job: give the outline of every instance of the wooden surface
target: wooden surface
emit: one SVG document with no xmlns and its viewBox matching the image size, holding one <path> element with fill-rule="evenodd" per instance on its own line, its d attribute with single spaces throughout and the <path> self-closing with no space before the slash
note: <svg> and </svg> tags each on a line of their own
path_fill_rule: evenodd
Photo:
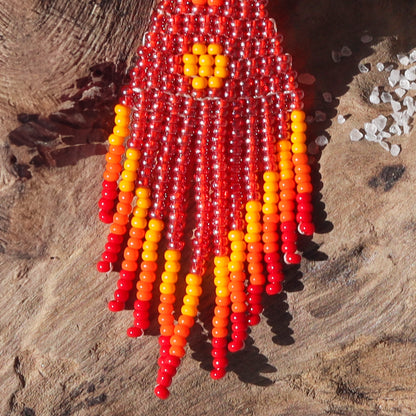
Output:
<svg viewBox="0 0 416 416">
<path fill-rule="evenodd" d="M 210 379 L 208 369 L 210 358 L 205 329 L 198 324 L 192 334 L 189 351 L 174 380 L 169 401 L 161 402 L 152 395 L 157 369 L 157 336 L 150 335 L 138 340 L 127 339 L 125 330 L 132 320 L 131 311 L 113 315 L 106 309 L 118 276 L 97 274 L 95 267 L 108 227 L 96 221 L 105 138 L 112 120 L 111 109 L 149 17 L 152 3 L 144 0 L 105 1 L 57 0 L 0 0 L 0 307 L 0 414 L 10 416 L 83 416 L 192 415 L 229 416 L 408 415 L 416 415 L 416 358 L 415 309 L 416 305 L 415 234 L 416 133 L 395 140 L 402 145 L 402 154 L 395 159 L 373 142 L 350 143 L 349 130 L 360 126 L 388 109 L 368 104 L 368 96 L 374 85 L 386 83 L 382 73 L 359 74 L 357 64 L 393 61 L 397 53 L 408 53 L 416 44 L 415 6 L 413 1 L 287 0 L 269 2 L 271 13 L 285 37 L 285 50 L 293 55 L 297 71 L 314 73 L 316 84 L 305 88 L 308 113 L 324 110 L 329 120 L 311 125 L 311 138 L 325 133 L 331 141 L 316 157 L 314 178 L 317 188 L 315 203 L 318 232 L 312 242 L 305 242 L 305 259 L 299 269 L 288 271 L 287 293 L 268 300 L 262 323 L 253 329 L 246 350 L 232 357 L 228 376 L 217 383 Z M 336 65 L 331 59 L 331 50 L 349 46 L 354 54 Z M 375 38 L 369 45 L 359 39 L 366 30 Z M 326 104 L 321 97 L 328 90 L 336 100 Z M 337 114 L 350 115 L 345 124 L 336 123 Z M 206 295 L 202 306 L 208 308 L 214 300 Z"/>
</svg>

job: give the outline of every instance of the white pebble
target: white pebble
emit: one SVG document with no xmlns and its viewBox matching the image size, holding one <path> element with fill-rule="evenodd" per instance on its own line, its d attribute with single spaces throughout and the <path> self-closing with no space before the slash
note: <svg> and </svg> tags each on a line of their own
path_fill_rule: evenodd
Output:
<svg viewBox="0 0 416 416">
<path fill-rule="evenodd" d="M 385 69 L 386 72 L 391 72 L 393 70 L 394 66 L 392 65 L 388 65 Z"/>
<path fill-rule="evenodd" d="M 407 69 L 404 74 L 406 79 L 410 81 L 415 81 L 416 79 L 416 67 L 412 67 L 408 69 Z"/>
<path fill-rule="evenodd" d="M 315 121 L 318 122 L 322 122 L 326 120 L 327 118 L 327 114 L 322 111 L 318 110 L 316 111 L 315 112 Z"/>
<path fill-rule="evenodd" d="M 322 95 L 325 102 L 330 103 L 332 102 L 333 98 L 331 93 L 329 92 L 324 92 Z"/>
<path fill-rule="evenodd" d="M 354 128 L 350 133 L 350 140 L 354 142 L 360 141 L 363 137 L 363 135 L 358 129 Z"/>
<path fill-rule="evenodd" d="M 340 124 L 344 124 L 346 120 L 346 118 L 342 115 L 338 115 L 337 118 L 337 122 Z"/>
<path fill-rule="evenodd" d="M 381 101 L 382 99 L 383 103 L 386 103 L 391 102 L 392 98 L 392 95 L 391 94 L 387 92 L 383 92 L 381 95 Z"/>
<path fill-rule="evenodd" d="M 332 50 L 331 52 L 331 56 L 332 60 L 336 63 L 339 63 L 341 60 L 341 56 L 339 51 Z"/>
<path fill-rule="evenodd" d="M 401 104 L 397 101 L 393 100 L 392 99 L 390 103 L 392 108 L 395 113 L 401 110 Z"/>
<path fill-rule="evenodd" d="M 416 62 L 416 50 L 414 50 L 410 53 L 409 58 L 411 63 L 412 63 Z"/>
<path fill-rule="evenodd" d="M 414 82 L 413 81 L 410 85 L 410 89 L 412 90 L 416 90 L 416 83 Z"/>
<path fill-rule="evenodd" d="M 365 123 L 364 125 L 364 129 L 367 134 L 375 135 L 377 132 L 377 128 L 375 124 L 371 123 Z"/>
<path fill-rule="evenodd" d="M 400 146 L 396 144 L 393 144 L 391 147 L 390 151 L 391 155 L 396 157 L 397 156 L 400 154 L 401 150 Z"/>
<path fill-rule="evenodd" d="M 381 146 L 382 147 L 387 151 L 391 150 L 389 148 L 389 144 L 387 142 L 381 141 L 379 143 Z"/>
<path fill-rule="evenodd" d="M 384 64 L 379 62 L 379 63 L 376 64 L 376 67 L 379 72 L 382 72 L 383 71 L 385 67 Z"/>
<path fill-rule="evenodd" d="M 311 74 L 307 73 L 303 73 L 299 75 L 297 79 L 299 83 L 306 85 L 312 85 L 316 82 L 316 78 Z"/>
<path fill-rule="evenodd" d="M 410 88 L 410 84 L 409 80 L 405 79 L 407 78 L 402 78 L 399 83 L 400 87 L 406 90 L 409 90 Z"/>
<path fill-rule="evenodd" d="M 378 131 L 383 131 L 387 124 L 387 118 L 383 115 L 379 115 L 378 117 L 372 120 L 372 124 L 375 125 Z"/>
<path fill-rule="evenodd" d="M 377 95 L 373 93 L 372 93 L 369 98 L 370 103 L 375 104 L 380 104 L 380 97 Z"/>
<path fill-rule="evenodd" d="M 358 68 L 361 73 L 367 73 L 371 70 L 370 69 L 368 64 L 360 64 L 359 63 Z"/>
<path fill-rule="evenodd" d="M 377 136 L 376 134 L 372 133 L 367 133 L 365 136 L 365 138 L 367 141 L 374 142 L 378 141 Z"/>
<path fill-rule="evenodd" d="M 319 135 L 315 140 L 315 143 L 319 146 L 321 147 L 326 146 L 329 142 L 327 137 L 323 135 Z"/>
<path fill-rule="evenodd" d="M 410 60 L 408 56 L 403 54 L 398 54 L 397 57 L 399 61 L 401 64 L 406 66 L 410 64 Z"/>
<path fill-rule="evenodd" d="M 368 34 L 365 34 L 361 36 L 361 42 L 367 44 L 365 43 L 370 43 L 373 39 L 373 37 L 372 36 Z"/>
<path fill-rule="evenodd" d="M 400 71 L 396 69 L 392 70 L 389 77 L 388 78 L 389 83 L 391 87 L 394 87 L 400 80 Z"/>
<path fill-rule="evenodd" d="M 344 57 L 349 57 L 353 54 L 352 53 L 351 49 L 347 46 L 343 46 L 340 52 L 341 56 Z"/>
<path fill-rule="evenodd" d="M 402 88 L 396 88 L 395 91 L 396 95 L 400 98 L 401 98 L 406 94 L 406 90 Z"/>
<path fill-rule="evenodd" d="M 389 131 L 392 135 L 401 135 L 402 133 L 400 127 L 395 123 L 390 126 Z"/>
</svg>

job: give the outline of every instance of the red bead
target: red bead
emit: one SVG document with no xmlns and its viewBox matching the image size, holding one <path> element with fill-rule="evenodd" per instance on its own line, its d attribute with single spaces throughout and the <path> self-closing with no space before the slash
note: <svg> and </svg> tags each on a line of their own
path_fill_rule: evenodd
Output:
<svg viewBox="0 0 416 416">
<path fill-rule="evenodd" d="M 261 294 L 250 294 L 247 299 L 248 303 L 251 304 L 261 304 L 262 300 L 262 298 Z"/>
<path fill-rule="evenodd" d="M 264 255 L 264 259 L 266 263 L 280 264 L 280 257 L 279 253 L 275 252 L 271 253 L 267 253 Z"/>
<path fill-rule="evenodd" d="M 165 356 L 163 361 L 164 361 L 162 366 L 161 364 L 161 370 L 168 374 L 172 377 L 174 377 L 177 371 L 177 367 L 176 367 L 166 364 L 166 360 L 167 356 Z"/>
<path fill-rule="evenodd" d="M 248 319 L 248 323 L 250 326 L 254 326 L 259 324 L 260 320 L 260 316 L 258 315 L 249 315 Z"/>
<path fill-rule="evenodd" d="M 239 323 L 241 324 L 246 322 L 246 317 L 244 313 L 232 313 L 230 319 L 232 323 Z"/>
<path fill-rule="evenodd" d="M 120 289 L 127 291 L 129 291 L 133 288 L 133 284 L 131 280 L 121 279 L 119 279 L 117 283 L 117 287 Z"/>
<path fill-rule="evenodd" d="M 161 385 L 157 385 L 154 390 L 155 395 L 159 398 L 163 400 L 167 399 L 169 396 L 169 391 L 166 387 Z"/>
<path fill-rule="evenodd" d="M 172 376 L 166 372 L 159 372 L 156 382 L 160 385 L 165 387 L 169 387 L 171 385 L 172 381 Z"/>
<path fill-rule="evenodd" d="M 295 243 L 287 242 L 289 243 L 282 244 L 281 249 L 283 253 L 295 253 L 297 249 L 297 245 Z"/>
<path fill-rule="evenodd" d="M 251 304 L 248 309 L 251 314 L 253 315 L 257 315 L 261 314 L 263 310 L 263 306 L 260 304 Z"/>
<path fill-rule="evenodd" d="M 114 300 L 113 300 L 109 302 L 108 305 L 109 310 L 113 312 L 118 312 L 124 310 L 125 306 L 126 305 L 122 302 Z"/>
<path fill-rule="evenodd" d="M 222 358 L 215 358 L 213 361 L 213 367 L 217 369 L 221 368 L 225 368 L 224 369 L 228 366 L 228 359 L 224 357 L 220 357 Z"/>
<path fill-rule="evenodd" d="M 108 242 L 116 243 L 117 244 L 121 244 L 123 242 L 124 238 L 122 235 L 118 235 L 116 234 L 110 233 L 107 238 Z"/>
<path fill-rule="evenodd" d="M 110 270 L 110 266 L 109 262 L 105 261 L 101 261 L 97 263 L 97 270 L 102 273 L 105 273 L 109 271 Z"/>
<path fill-rule="evenodd" d="M 99 206 L 102 210 L 107 211 L 111 211 L 114 207 L 114 200 L 109 199 L 105 198 L 101 198 L 98 203 Z"/>
<path fill-rule="evenodd" d="M 281 283 L 271 283 L 266 286 L 266 293 L 269 295 L 274 295 L 278 294 L 282 291 L 282 287 Z"/>
<path fill-rule="evenodd" d="M 136 300 L 134 303 L 134 308 L 135 310 L 146 311 L 150 308 L 150 302 L 146 301 Z"/>
<path fill-rule="evenodd" d="M 134 321 L 134 325 L 139 328 L 143 330 L 144 330 L 148 329 L 150 325 L 150 321 L 147 319 L 135 319 Z"/>
<path fill-rule="evenodd" d="M 121 246 L 118 244 L 113 243 L 109 242 L 105 244 L 105 250 L 116 254 L 120 252 L 121 250 Z"/>
<path fill-rule="evenodd" d="M 306 223 L 302 223 L 299 225 L 299 229 L 300 233 L 308 236 L 312 236 L 313 235 L 315 231 L 315 227 L 313 223 L 309 222 L 304 222 Z"/>
<path fill-rule="evenodd" d="M 287 253 L 284 255 L 284 259 L 287 264 L 300 264 L 301 260 L 301 256 L 295 253 Z"/>
<path fill-rule="evenodd" d="M 240 351 L 244 346 L 244 342 L 241 340 L 234 340 L 228 344 L 228 350 L 233 353 L 236 352 Z"/>
<path fill-rule="evenodd" d="M 299 223 L 308 222 L 308 223 L 312 222 L 312 213 L 310 212 L 298 212 L 296 215 L 296 221 Z"/>
<path fill-rule="evenodd" d="M 113 220 L 113 215 L 112 211 L 100 210 L 99 213 L 99 217 L 100 221 L 106 224 L 111 224 Z"/>
<path fill-rule="evenodd" d="M 181 361 L 179 357 L 170 355 L 168 355 L 165 360 L 165 362 L 166 364 L 175 368 L 176 368 L 179 366 L 180 362 Z"/>
<path fill-rule="evenodd" d="M 259 294 L 263 293 L 263 286 L 261 285 L 254 285 L 250 284 L 247 289 L 248 293 L 253 294 Z"/>
<path fill-rule="evenodd" d="M 297 208 L 298 212 L 313 212 L 313 205 L 311 203 L 307 202 L 300 202 L 302 203 L 298 203 Z"/>
<path fill-rule="evenodd" d="M 281 272 L 273 272 L 268 275 L 268 282 L 272 283 L 283 282 L 285 278 L 284 274 Z"/>
<path fill-rule="evenodd" d="M 116 291 L 115 289 L 114 296 L 115 300 L 122 302 L 126 302 L 129 298 L 129 292 L 125 290 L 117 289 Z"/>
<path fill-rule="evenodd" d="M 210 374 L 211 378 L 215 380 L 218 380 L 224 377 L 226 373 L 226 372 L 225 368 L 217 368 L 213 370 L 212 370 Z"/>
<path fill-rule="evenodd" d="M 294 242 L 297 240 L 297 236 L 296 232 L 283 232 L 281 236 L 282 243 L 293 242 Z"/>
<path fill-rule="evenodd" d="M 247 339 L 247 332 L 245 331 L 239 331 L 237 332 L 233 332 L 231 335 L 232 340 L 235 341 L 239 341 L 239 340 L 243 341 Z M 247 326 L 248 328 L 248 325 Z"/>
<path fill-rule="evenodd" d="M 131 271 L 123 270 L 121 270 L 120 273 L 120 277 L 121 279 L 130 280 L 134 280 L 136 276 L 136 273 Z"/>
<path fill-rule="evenodd" d="M 226 357 L 227 353 L 227 350 L 223 348 L 213 348 L 211 352 L 212 357 L 217 358 L 221 358 Z"/>
<path fill-rule="evenodd" d="M 107 262 L 112 263 L 116 262 L 118 258 L 117 254 L 109 251 L 104 251 L 104 252 L 102 255 L 102 259 Z"/>
<path fill-rule="evenodd" d="M 103 189 L 101 193 L 102 197 L 107 199 L 110 200 L 114 200 L 117 198 L 118 194 L 116 190 L 112 189 Z"/>
<path fill-rule="evenodd" d="M 134 338 L 140 337 L 143 333 L 143 331 L 136 327 L 130 327 L 129 329 L 128 327 L 127 334 L 128 336 Z"/>
<path fill-rule="evenodd" d="M 161 336 L 163 335 L 159 336 L 158 342 L 160 346 L 170 346 L 170 337 L 168 336 Z"/>
<path fill-rule="evenodd" d="M 228 338 L 213 338 L 212 340 L 212 344 L 213 348 L 226 348 L 227 344 L 228 344 L 227 339 Z"/>
<path fill-rule="evenodd" d="M 281 227 L 280 225 L 281 232 L 286 232 L 295 231 L 297 230 L 297 226 L 295 222 L 293 221 L 289 221 L 281 223 Z"/>
</svg>

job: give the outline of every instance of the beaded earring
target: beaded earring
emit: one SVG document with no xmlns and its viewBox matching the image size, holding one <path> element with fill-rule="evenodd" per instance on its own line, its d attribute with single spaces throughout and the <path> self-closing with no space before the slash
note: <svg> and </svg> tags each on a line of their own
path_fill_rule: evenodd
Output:
<svg viewBox="0 0 416 416">
<path fill-rule="evenodd" d="M 136 288 L 133 325 L 127 330 L 130 337 L 140 337 L 150 324 L 150 306 L 160 271 L 158 318 L 160 326 L 160 353 L 156 395 L 164 400 L 169 394 L 168 388 L 183 356 L 189 333 L 197 317 L 202 285 L 208 262 L 214 255 L 215 304 L 212 323 L 212 378 L 219 379 L 226 375 L 227 351 L 236 352 L 244 348 L 248 327 L 259 324 L 264 290 L 269 295 L 280 294 L 284 280 L 283 265 L 298 264 L 301 259 L 297 249 L 298 233 L 311 236 L 315 230 L 312 221 L 312 186 L 307 152 L 305 114 L 302 110 L 303 93 L 298 89 L 289 55 L 282 52 L 281 35 L 277 33 L 274 20 L 268 17 L 265 0 L 160 0 L 153 14 L 150 27 L 138 51 L 139 59 L 132 71 L 130 84 L 124 89 L 119 103 L 115 108 L 115 128 L 110 136 L 100 206 L 100 220 L 111 225 L 105 250 L 97 267 L 100 272 L 110 272 L 113 264 L 121 260 L 121 268 L 113 300 L 109 302 L 109 309 L 114 312 L 123 310 L 132 290 Z M 185 275 L 186 293 L 175 323 L 176 283 Z M 181 270 L 181 257 L 184 249 L 191 253 L 190 270 Z M 195 223 L 193 235 L 185 248 L 185 224 L 191 221 Z M 161 241 L 166 248 L 162 259 L 158 260 Z M 196 205 L 192 212 L 187 212 L 190 204 Z M 164 260 L 163 271 L 158 267 Z"/>
</svg>

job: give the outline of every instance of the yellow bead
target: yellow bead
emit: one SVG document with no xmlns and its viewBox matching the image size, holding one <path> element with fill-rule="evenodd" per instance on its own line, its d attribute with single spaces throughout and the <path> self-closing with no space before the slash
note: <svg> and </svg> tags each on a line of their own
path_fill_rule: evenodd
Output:
<svg viewBox="0 0 416 416">
<path fill-rule="evenodd" d="M 219 297 L 228 297 L 230 295 L 230 291 L 229 291 L 228 287 L 216 287 L 216 295 Z"/>
<path fill-rule="evenodd" d="M 280 174 L 282 180 L 292 179 L 294 177 L 294 173 L 293 170 L 282 170 Z"/>
<path fill-rule="evenodd" d="M 113 134 L 111 134 L 108 139 L 109 144 L 111 145 L 118 146 L 123 145 L 124 141 L 124 138 L 120 136 L 117 136 Z"/>
<path fill-rule="evenodd" d="M 263 174 L 263 178 L 265 182 L 275 182 L 279 181 L 279 173 L 274 171 L 267 171 Z"/>
<path fill-rule="evenodd" d="M 128 128 L 124 126 L 119 126 L 115 125 L 113 129 L 113 134 L 119 136 L 123 137 L 127 137 L 130 133 Z"/>
<path fill-rule="evenodd" d="M 139 217 L 134 216 L 131 220 L 131 224 L 133 228 L 145 229 L 147 225 L 147 221 L 145 218 Z"/>
<path fill-rule="evenodd" d="M 119 189 L 124 192 L 130 192 L 134 190 L 135 186 L 136 185 L 132 182 L 127 181 L 125 180 L 121 180 L 119 184 Z"/>
<path fill-rule="evenodd" d="M 126 152 L 126 158 L 132 160 L 139 160 L 141 155 L 139 150 L 133 148 L 129 148 Z"/>
<path fill-rule="evenodd" d="M 150 197 L 150 189 L 146 188 L 140 187 L 136 189 L 136 195 L 137 197 L 142 199 L 146 199 Z"/>
<path fill-rule="evenodd" d="M 230 260 L 231 260 L 229 264 L 233 262 L 244 262 L 246 259 L 246 255 L 244 251 L 233 251 L 230 256 Z"/>
<path fill-rule="evenodd" d="M 228 270 L 231 272 L 238 272 L 244 270 L 244 263 L 241 261 L 230 261 L 228 265 Z"/>
<path fill-rule="evenodd" d="M 131 160 L 127 159 L 124 163 L 124 169 L 128 171 L 137 171 L 137 170 L 139 166 L 139 162 L 135 160 Z"/>
<path fill-rule="evenodd" d="M 143 250 L 148 251 L 157 251 L 158 249 L 158 244 L 156 242 L 150 241 L 145 241 L 143 244 Z"/>
<path fill-rule="evenodd" d="M 213 55 L 218 55 L 222 54 L 223 50 L 223 48 L 221 45 L 217 44 L 209 44 L 207 50 L 208 54 Z"/>
<path fill-rule="evenodd" d="M 178 273 L 180 270 L 181 266 L 179 261 L 166 261 L 165 265 L 165 269 L 166 271 Z"/>
<path fill-rule="evenodd" d="M 277 193 L 271 193 L 267 192 L 263 195 L 263 199 L 264 203 L 266 203 L 275 204 L 279 202 L 279 197 Z"/>
<path fill-rule="evenodd" d="M 307 151 L 307 146 L 305 144 L 301 143 L 297 144 L 293 144 L 292 148 L 292 152 L 295 154 L 306 153 Z"/>
<path fill-rule="evenodd" d="M 178 279 L 178 275 L 179 274 L 170 272 L 164 271 L 166 272 L 163 272 L 161 277 L 163 282 L 168 283 L 176 283 Z"/>
<path fill-rule="evenodd" d="M 246 243 L 243 241 L 236 241 L 232 242 L 230 247 L 233 252 L 244 252 L 246 249 Z"/>
<path fill-rule="evenodd" d="M 291 140 L 293 144 L 298 143 L 305 143 L 307 139 L 306 134 L 302 132 L 296 132 L 291 134 Z"/>
<path fill-rule="evenodd" d="M 201 285 L 202 283 L 202 277 L 198 275 L 189 273 L 186 277 L 186 283 L 190 285 Z"/>
<path fill-rule="evenodd" d="M 181 252 L 177 250 L 166 250 L 164 254 L 164 257 L 166 261 L 179 261 L 181 258 Z"/>
<path fill-rule="evenodd" d="M 145 239 L 148 241 L 151 241 L 157 243 L 160 241 L 161 237 L 161 233 L 159 231 L 151 230 L 151 229 L 147 231 L 145 235 Z M 149 222 L 149 227 L 150 225 L 150 220 Z"/>
<path fill-rule="evenodd" d="M 184 68 L 184 75 L 192 77 L 192 76 L 196 76 L 198 73 L 198 66 L 193 64 L 185 64 L 183 70 Z"/>
<path fill-rule="evenodd" d="M 214 259 L 214 264 L 218 267 L 227 267 L 229 260 L 227 256 L 215 256 Z"/>
<path fill-rule="evenodd" d="M 130 121 L 129 117 L 124 116 L 119 114 L 117 114 L 114 120 L 115 124 L 115 125 L 119 126 L 126 127 L 129 125 Z"/>
<path fill-rule="evenodd" d="M 186 291 L 186 292 L 188 295 L 197 297 L 201 296 L 202 292 L 202 288 L 200 286 L 188 285 L 187 284 Z"/>
<path fill-rule="evenodd" d="M 149 228 L 150 230 L 159 231 L 159 232 L 163 230 L 165 227 L 165 225 L 162 220 L 159 220 L 154 218 L 149 221 Z"/>
<path fill-rule="evenodd" d="M 249 212 L 245 214 L 245 219 L 247 223 L 256 223 L 260 221 L 261 217 L 260 212 Z"/>
<path fill-rule="evenodd" d="M 236 241 L 243 240 L 244 236 L 244 232 L 241 230 L 231 230 L 228 234 L 228 239 L 231 241 Z"/>
<path fill-rule="evenodd" d="M 145 261 L 153 262 L 157 261 L 158 256 L 157 253 L 158 252 L 150 251 L 143 251 L 142 254 L 142 260 Z"/>
<path fill-rule="evenodd" d="M 253 243 L 261 241 L 261 235 L 259 234 L 253 234 L 247 233 L 245 236 L 245 241 L 248 243 Z"/>
<path fill-rule="evenodd" d="M 260 201 L 254 200 L 252 201 L 248 201 L 246 205 L 246 211 L 249 212 L 260 212 L 262 207 L 262 205 Z"/>
<path fill-rule="evenodd" d="M 269 204 L 267 203 L 263 205 L 262 210 L 263 214 L 268 215 L 272 214 L 276 214 L 278 212 L 278 208 L 277 204 Z"/>
<path fill-rule="evenodd" d="M 301 110 L 293 110 L 291 114 L 291 118 L 292 122 L 302 122 L 304 121 L 306 117 L 305 113 Z"/>
<path fill-rule="evenodd" d="M 191 306 L 195 307 L 199 305 L 199 301 L 198 297 L 193 296 L 189 295 L 185 295 L 183 299 L 183 301 L 184 305 Z M 181 309 L 182 315 L 183 313 Z"/>
<path fill-rule="evenodd" d="M 199 57 L 199 66 L 208 66 L 212 67 L 213 64 L 214 66 L 214 59 L 211 55 L 207 54 L 204 54 Z"/>
<path fill-rule="evenodd" d="M 294 165 L 293 164 L 291 160 L 283 160 L 279 162 L 279 166 L 280 170 L 288 170 L 292 169 Z"/>
<path fill-rule="evenodd" d="M 181 313 L 184 315 L 194 317 L 198 316 L 197 315 L 197 310 L 196 306 L 190 305 L 183 305 L 181 309 Z"/>
<path fill-rule="evenodd" d="M 292 144 L 291 143 L 289 140 L 280 140 L 277 145 L 278 151 L 281 152 L 290 151 L 291 149 Z"/>
<path fill-rule="evenodd" d="M 227 277 L 216 277 L 214 280 L 214 282 L 215 286 L 220 287 L 227 287 L 229 283 L 229 278 Z"/>
<path fill-rule="evenodd" d="M 206 54 L 207 50 L 207 48 L 205 44 L 201 43 L 195 43 L 192 48 L 192 53 L 195 55 L 201 55 Z"/>
<path fill-rule="evenodd" d="M 208 86 L 211 88 L 216 88 L 218 89 L 223 87 L 224 83 L 223 79 L 220 78 L 215 76 L 211 76 L 208 80 Z"/>
<path fill-rule="evenodd" d="M 214 270 L 214 275 L 220 277 L 224 277 L 229 275 L 228 266 L 224 266 L 226 267 L 215 267 Z"/>
<path fill-rule="evenodd" d="M 229 74 L 229 72 L 227 68 L 226 67 L 222 67 L 216 66 L 214 70 L 214 75 L 219 78 L 227 78 Z"/>
<path fill-rule="evenodd" d="M 215 63 L 216 67 L 220 67 L 225 68 L 227 67 L 229 63 L 229 59 L 227 56 L 221 55 L 217 55 L 215 58 Z"/>
<path fill-rule="evenodd" d="M 148 198 L 143 199 L 139 198 L 138 200 L 137 198 L 136 205 L 140 208 L 147 209 L 151 207 L 151 200 Z"/>
<path fill-rule="evenodd" d="M 292 155 L 291 151 L 283 151 L 285 152 L 280 152 L 279 155 L 279 159 L 282 161 L 286 160 L 290 160 L 292 159 Z"/>
<path fill-rule="evenodd" d="M 291 126 L 291 130 L 294 132 L 298 133 L 302 133 L 306 131 L 307 130 L 307 126 L 305 122 L 293 122 Z"/>
<path fill-rule="evenodd" d="M 277 192 L 279 189 L 278 183 L 276 182 L 265 182 L 263 186 L 263 188 L 264 192 L 269 193 Z"/>
<path fill-rule="evenodd" d="M 214 71 L 212 66 L 200 66 L 198 72 L 199 76 L 204 77 L 210 77 L 213 75 Z M 209 82 L 208 80 L 208 84 L 209 86 Z"/>
<path fill-rule="evenodd" d="M 147 216 L 148 210 L 135 206 L 133 210 L 133 215 L 140 218 L 146 218 Z"/>
<path fill-rule="evenodd" d="M 199 90 L 204 89 L 207 87 L 208 83 L 207 79 L 203 77 L 199 77 L 199 76 L 192 79 L 192 87 L 195 89 Z"/>
<path fill-rule="evenodd" d="M 183 63 L 185 64 L 196 65 L 198 62 L 198 57 L 192 54 L 184 54 L 183 57 Z"/>
<path fill-rule="evenodd" d="M 176 288 L 175 284 L 162 282 L 160 285 L 159 290 L 160 288 L 160 293 L 165 294 L 174 294 L 176 290 Z"/>
<path fill-rule="evenodd" d="M 262 231 L 262 224 L 258 222 L 256 223 L 251 223 L 247 224 L 247 233 L 251 234 L 255 234 L 263 232 Z"/>
<path fill-rule="evenodd" d="M 124 170 L 122 173 L 122 177 L 125 181 L 134 182 L 137 178 L 137 173 L 132 171 Z"/>
<path fill-rule="evenodd" d="M 119 104 L 117 104 L 114 109 L 114 112 L 117 114 L 124 116 L 129 116 L 130 114 L 130 109 L 127 107 L 123 105 Z"/>
</svg>

